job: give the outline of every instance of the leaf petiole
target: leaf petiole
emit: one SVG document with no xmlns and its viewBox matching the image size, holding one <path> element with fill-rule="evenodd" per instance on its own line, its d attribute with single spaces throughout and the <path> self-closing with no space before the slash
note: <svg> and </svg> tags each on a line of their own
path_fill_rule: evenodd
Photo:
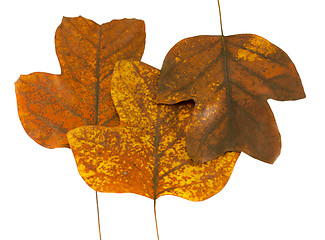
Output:
<svg viewBox="0 0 325 240">
<path fill-rule="evenodd" d="M 98 224 L 99 234 L 100 240 L 102 240 L 101 235 L 100 220 L 99 210 L 98 197 L 98 193 L 96 190 L 96 200 L 97 210 Z"/>
<path fill-rule="evenodd" d="M 159 240 L 158 226 L 156 212 L 156 199 L 154 199 L 154 210 L 155 222 L 156 226 L 157 238 Z"/>
<path fill-rule="evenodd" d="M 219 0 L 218 1 L 219 15 L 220 21 L 220 25 L 221 29 L 222 39 L 224 36 L 223 31 L 222 20 L 221 13 L 221 9 Z"/>
</svg>

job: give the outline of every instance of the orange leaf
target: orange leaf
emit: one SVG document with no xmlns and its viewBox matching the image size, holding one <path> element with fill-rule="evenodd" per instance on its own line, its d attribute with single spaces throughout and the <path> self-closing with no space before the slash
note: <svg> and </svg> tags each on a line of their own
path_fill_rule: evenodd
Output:
<svg viewBox="0 0 325 240">
<path fill-rule="evenodd" d="M 164 195 L 173 195 L 194 201 L 200 201 L 208 198 L 219 192 L 227 182 L 231 174 L 239 154 L 235 152 L 229 152 L 214 160 L 198 166 L 194 166 L 185 149 L 185 129 L 193 109 L 193 105 L 190 101 L 171 106 L 165 105 L 158 105 L 153 102 L 157 89 L 159 70 L 140 62 L 123 61 L 116 64 L 112 81 L 112 97 L 120 118 L 121 123 L 119 127 L 86 126 L 75 129 L 68 133 L 68 139 L 76 160 L 79 172 L 87 184 L 96 191 L 120 193 L 134 193 L 154 199 Z"/>
<path fill-rule="evenodd" d="M 144 51 L 145 39 L 144 21 L 133 19 L 116 20 L 100 25 L 82 17 L 75 18 L 63 18 L 61 25 L 58 27 L 55 38 L 56 44 L 56 51 L 62 71 L 62 75 L 56 75 L 45 73 L 34 73 L 20 77 L 16 84 L 16 92 L 19 116 L 23 126 L 28 135 L 38 143 L 48 148 L 69 147 L 66 137 L 66 132 L 79 126 L 92 124 L 96 125 L 113 126 L 118 125 L 119 121 L 110 94 L 110 88 L 111 76 L 116 62 L 125 59 L 131 59 L 140 60 Z"/>
<path fill-rule="evenodd" d="M 164 61 L 159 81 L 158 95 L 156 101 L 160 103 L 171 104 L 191 99 L 195 100 L 195 107 L 186 137 L 187 153 L 197 162 L 205 162 L 215 158 L 228 151 L 242 151 L 257 159 L 270 163 L 274 162 L 279 154 L 281 146 L 280 135 L 272 112 L 267 102 L 269 98 L 277 100 L 293 100 L 305 97 L 301 81 L 294 65 L 285 52 L 262 37 L 249 34 L 228 36 L 199 36 L 185 39 L 176 44 L 169 52 Z"/>
</svg>

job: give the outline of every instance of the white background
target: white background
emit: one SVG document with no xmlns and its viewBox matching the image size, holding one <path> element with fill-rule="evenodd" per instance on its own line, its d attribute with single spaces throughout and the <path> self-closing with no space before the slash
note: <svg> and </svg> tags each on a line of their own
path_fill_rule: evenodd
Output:
<svg viewBox="0 0 325 240">
<path fill-rule="evenodd" d="M 304 86 L 307 98 L 299 101 L 285 102 L 269 101 L 275 115 L 282 137 L 282 153 L 274 165 L 264 163 L 242 154 L 227 185 L 220 193 L 205 201 L 197 203 L 170 196 L 157 199 L 157 214 L 161 240 L 195 239 L 250 240 L 325 239 L 325 189 L 324 122 L 325 61 L 324 14 L 325 4 L 320 0 L 274 0 L 270 1 L 252 0 L 221 0 L 225 36 L 240 33 L 253 33 L 264 37 L 284 50 L 296 65 Z M 140 18 L 146 21 L 147 41 L 143 61 L 159 69 L 168 50 L 182 38 L 203 34 L 220 34 L 217 0 L 186 1 L 174 0 L 149 1 L 141 0 L 98 1 L 66 0 L 46 1 L 26 0 L 12 0 L 0 2 L 0 102 L 1 106 L 0 131 L 0 240 L 72 240 L 98 240 L 95 194 L 83 181 L 77 171 L 73 156 L 69 149 L 46 149 L 35 143 L 24 131 L 18 118 L 14 88 L 14 83 L 20 75 L 38 71 L 60 74 L 60 68 L 55 54 L 54 33 L 63 16 L 73 17 L 81 15 L 100 23 L 121 18 Z M 152 200 L 132 194 L 99 194 L 103 240 L 156 239 Z"/>
</svg>

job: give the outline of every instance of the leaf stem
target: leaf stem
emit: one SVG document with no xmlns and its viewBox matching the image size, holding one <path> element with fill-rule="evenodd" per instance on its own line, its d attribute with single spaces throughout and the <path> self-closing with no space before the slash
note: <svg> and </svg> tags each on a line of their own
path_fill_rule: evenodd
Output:
<svg viewBox="0 0 325 240">
<path fill-rule="evenodd" d="M 218 0 L 219 15 L 220 19 L 220 24 L 222 37 L 224 37 L 223 29 L 222 22 L 221 12 L 220 1 Z"/>
<path fill-rule="evenodd" d="M 156 199 L 154 199 L 154 210 L 155 222 L 156 226 L 157 238 L 159 240 L 158 226 L 156 214 Z"/>
<path fill-rule="evenodd" d="M 100 220 L 99 210 L 98 197 L 98 193 L 96 190 L 96 200 L 97 210 L 98 224 L 99 234 L 100 240 L 102 240 L 101 235 Z"/>
</svg>

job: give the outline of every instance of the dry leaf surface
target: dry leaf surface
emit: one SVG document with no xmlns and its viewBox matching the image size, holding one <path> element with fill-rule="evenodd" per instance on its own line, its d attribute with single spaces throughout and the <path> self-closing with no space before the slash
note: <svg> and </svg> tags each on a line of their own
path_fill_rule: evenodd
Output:
<svg viewBox="0 0 325 240">
<path fill-rule="evenodd" d="M 110 94 L 110 82 L 115 63 L 119 60 L 128 59 L 140 60 L 144 51 L 145 39 L 144 21 L 133 19 L 114 20 L 101 26 L 83 17 L 71 18 L 64 17 L 55 35 L 56 51 L 61 66 L 62 74 L 58 75 L 37 72 L 29 75 L 22 75 L 15 84 L 19 116 L 23 126 L 28 135 L 38 143 L 48 148 L 63 147 L 69 147 L 66 135 L 69 130 L 85 125 L 98 125 L 113 126 L 118 125 L 119 121 Z"/>
<path fill-rule="evenodd" d="M 219 36 L 199 36 L 185 39 L 176 44 L 169 52 L 164 61 L 159 81 L 158 95 L 156 101 L 160 103 L 171 104 L 191 99 L 195 100 L 195 107 L 186 137 L 187 152 L 197 162 L 205 162 L 215 158 L 228 151 L 242 151 L 257 159 L 270 163 L 275 161 L 280 152 L 281 144 L 280 135 L 272 112 L 267 102 L 269 98 L 277 100 L 293 100 L 305 97 L 301 81 L 294 65 L 286 53 L 279 48 L 260 36 L 248 34 L 243 34 L 223 37 Z"/>
<path fill-rule="evenodd" d="M 164 195 L 173 195 L 194 201 L 204 200 L 219 192 L 226 184 L 231 174 L 239 154 L 235 152 L 229 152 L 212 161 L 195 167 L 185 149 L 185 129 L 193 109 L 193 102 L 186 102 L 171 106 L 165 105 L 158 105 L 152 100 L 156 97 L 159 70 L 140 62 L 123 61 L 118 63 L 114 71 L 112 82 L 112 97 L 120 118 L 121 125 L 117 127 L 86 126 L 75 129 L 68 133 L 69 142 L 75 157 L 79 172 L 87 184 L 96 191 L 120 193 L 134 193 L 154 199 Z"/>
</svg>

